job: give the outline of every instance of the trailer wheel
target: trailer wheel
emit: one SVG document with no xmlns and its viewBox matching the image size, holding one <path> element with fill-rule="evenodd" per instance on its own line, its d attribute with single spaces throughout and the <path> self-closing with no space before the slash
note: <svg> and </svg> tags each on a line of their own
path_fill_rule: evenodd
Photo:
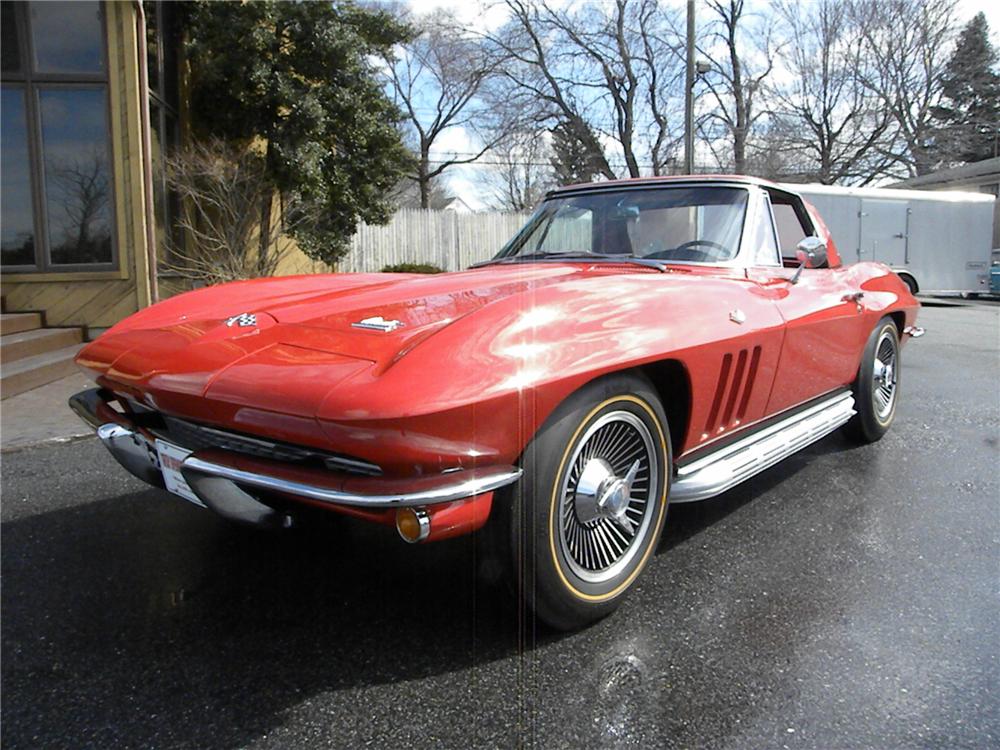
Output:
<svg viewBox="0 0 1000 750">
<path fill-rule="evenodd" d="M 919 291 L 919 287 L 915 279 L 912 275 L 905 273 L 900 273 L 899 275 L 901 279 L 906 285 L 912 295 L 916 295 Z"/>
</svg>

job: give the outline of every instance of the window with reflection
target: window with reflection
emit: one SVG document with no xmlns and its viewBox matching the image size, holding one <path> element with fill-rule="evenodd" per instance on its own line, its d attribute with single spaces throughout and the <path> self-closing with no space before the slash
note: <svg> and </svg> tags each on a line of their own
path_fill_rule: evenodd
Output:
<svg viewBox="0 0 1000 750">
<path fill-rule="evenodd" d="M 4 86 L 0 103 L 0 139 L 2 143 L 0 178 L 2 185 L 0 229 L 0 245 L 2 249 L 2 260 L 5 265 L 30 265 L 34 263 L 35 253 L 35 238 L 31 192 L 31 182 L 25 109 L 24 88 Z"/>
<path fill-rule="evenodd" d="M 111 162 L 104 22 L 100 3 L 94 1 L 21 3 L 2 1 L 2 171 L 2 261 L 6 272 L 104 270 L 114 268 L 114 203 Z"/>
<path fill-rule="evenodd" d="M 85 263 L 110 263 L 112 259 L 111 238 L 111 185 L 106 141 L 105 92 L 101 89 L 44 89 L 38 92 L 44 164 L 46 233 L 52 264 L 62 265 Z"/>
</svg>

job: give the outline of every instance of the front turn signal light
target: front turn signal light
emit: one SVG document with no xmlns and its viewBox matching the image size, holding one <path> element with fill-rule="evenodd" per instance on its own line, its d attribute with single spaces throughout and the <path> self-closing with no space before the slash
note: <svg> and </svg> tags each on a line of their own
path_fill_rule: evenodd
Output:
<svg viewBox="0 0 1000 750">
<path fill-rule="evenodd" d="M 417 543 L 427 538 L 430 532 L 430 516 L 424 508 L 405 507 L 397 510 L 395 522 L 398 533 L 407 543 Z"/>
</svg>

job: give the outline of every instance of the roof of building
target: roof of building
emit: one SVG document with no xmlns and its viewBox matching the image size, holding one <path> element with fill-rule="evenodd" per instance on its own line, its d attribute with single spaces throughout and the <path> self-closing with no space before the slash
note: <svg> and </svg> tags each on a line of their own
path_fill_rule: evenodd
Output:
<svg viewBox="0 0 1000 750">
<path fill-rule="evenodd" d="M 995 177 L 1000 182 L 1000 157 L 965 164 L 957 167 L 939 170 L 932 173 L 910 178 L 894 183 L 889 186 L 895 188 L 913 188 L 939 186 L 957 183 L 978 182 L 985 178 Z"/>
</svg>

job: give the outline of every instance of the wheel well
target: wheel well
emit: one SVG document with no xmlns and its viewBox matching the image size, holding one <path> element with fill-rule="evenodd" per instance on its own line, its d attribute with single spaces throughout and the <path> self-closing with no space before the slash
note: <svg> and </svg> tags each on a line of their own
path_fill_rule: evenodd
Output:
<svg viewBox="0 0 1000 750">
<path fill-rule="evenodd" d="M 652 384 L 662 404 L 668 421 L 671 441 L 675 456 L 684 444 L 689 427 L 692 399 L 690 379 L 684 365 L 676 360 L 660 360 L 637 368 Z"/>
<path fill-rule="evenodd" d="M 902 312 L 893 312 L 888 315 L 892 319 L 896 326 L 899 336 L 902 337 L 905 324 L 905 314 Z"/>
</svg>

